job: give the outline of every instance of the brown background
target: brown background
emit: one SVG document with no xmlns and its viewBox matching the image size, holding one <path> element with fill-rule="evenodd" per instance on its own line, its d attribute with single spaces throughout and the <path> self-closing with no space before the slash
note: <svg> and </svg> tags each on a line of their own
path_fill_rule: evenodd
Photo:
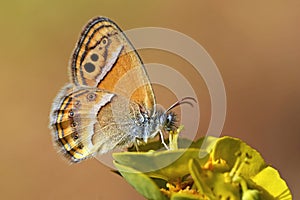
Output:
<svg viewBox="0 0 300 200">
<path fill-rule="evenodd" d="M 170 28 L 181 32 L 193 38 L 207 50 L 217 65 L 221 73 L 226 87 L 228 106 L 227 117 L 222 135 L 229 135 L 241 138 L 261 152 L 265 159 L 280 171 L 283 178 L 288 182 L 295 199 L 300 199 L 299 163 L 300 111 L 300 27 L 300 2 L 284 0 L 262 1 L 258 0 L 250 1 L 157 1 L 91 1 L 45 1 L 32 0 L 28 1 L 6 1 L 0 5 L 0 19 L 1 35 L 0 39 L 1 83 L 1 137 L 0 194 L 3 199 L 144 199 L 124 181 L 99 162 L 92 159 L 77 165 L 69 165 L 60 158 L 52 147 L 51 137 L 48 128 L 48 114 L 52 100 L 60 88 L 68 81 L 67 72 L 67 63 L 82 27 L 90 18 L 101 15 L 110 17 L 124 29 L 149 26 Z M 191 81 L 198 92 L 201 109 L 200 137 L 206 131 L 210 116 L 210 105 L 208 93 L 201 77 L 193 77 L 188 64 L 174 55 L 164 52 L 142 51 L 145 62 L 161 62 L 182 71 Z M 169 106 L 175 100 L 164 97 L 164 93 L 157 91 L 158 101 Z"/>
</svg>

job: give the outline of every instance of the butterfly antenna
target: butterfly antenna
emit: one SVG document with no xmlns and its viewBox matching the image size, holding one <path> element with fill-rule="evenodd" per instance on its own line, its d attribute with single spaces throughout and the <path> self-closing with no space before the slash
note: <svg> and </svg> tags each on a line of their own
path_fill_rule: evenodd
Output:
<svg viewBox="0 0 300 200">
<path fill-rule="evenodd" d="M 192 97 L 185 97 L 180 100 L 176 102 L 168 108 L 165 112 L 166 113 L 176 107 L 183 104 L 188 104 L 193 107 L 193 103 L 193 102 L 195 103 L 197 103 L 196 99 Z M 194 101 L 192 102 L 190 101 Z"/>
</svg>

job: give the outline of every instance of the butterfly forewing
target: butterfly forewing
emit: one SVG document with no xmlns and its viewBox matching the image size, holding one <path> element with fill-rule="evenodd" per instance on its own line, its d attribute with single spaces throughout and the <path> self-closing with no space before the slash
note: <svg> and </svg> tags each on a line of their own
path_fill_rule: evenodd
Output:
<svg viewBox="0 0 300 200">
<path fill-rule="evenodd" d="M 89 22 L 82 33 L 79 41 L 74 51 L 71 63 L 72 82 L 76 85 L 83 85 L 97 87 L 125 97 L 145 107 L 147 110 L 152 111 L 155 104 L 155 99 L 151 85 L 147 74 L 140 58 L 135 50 L 119 27 L 115 23 L 108 19 L 103 17 L 98 17 Z"/>
</svg>

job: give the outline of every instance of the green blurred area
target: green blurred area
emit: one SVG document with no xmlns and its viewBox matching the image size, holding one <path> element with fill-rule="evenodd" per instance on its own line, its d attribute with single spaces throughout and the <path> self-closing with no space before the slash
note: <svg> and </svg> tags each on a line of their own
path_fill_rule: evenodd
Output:
<svg viewBox="0 0 300 200">
<path fill-rule="evenodd" d="M 235 0 L 223 1 L 204 1 L 200 0 L 182 1 L 177 0 L 131 1 L 94 1 L 90 0 L 82 1 L 14 1 L 0 2 L 0 25 L 1 29 L 0 46 L 1 116 L 1 144 L 0 187 L 1 199 L 143 199 L 124 181 L 96 160 L 89 160 L 77 165 L 69 165 L 58 156 L 52 145 L 50 132 L 47 127 L 50 107 L 53 99 L 59 90 L 68 80 L 68 62 L 82 28 L 89 19 L 96 16 L 106 16 L 112 19 L 124 30 L 132 28 L 152 26 L 170 28 L 181 32 L 193 38 L 205 48 L 216 63 L 222 75 L 226 89 L 228 105 L 226 122 L 222 134 L 240 138 L 261 152 L 267 163 L 273 164 L 279 171 L 290 187 L 295 199 L 300 199 L 299 166 L 300 162 L 298 154 L 300 147 L 299 140 L 300 134 L 300 81 L 299 77 L 300 67 L 300 2 L 295 0 L 287 1 L 278 0 L 270 1 L 239 1 Z M 165 52 L 148 50 L 140 52 L 144 61 L 162 63 L 173 67 L 188 77 L 197 92 L 201 109 L 201 121 L 199 129 L 199 137 L 205 134 L 210 120 L 210 103 L 208 91 L 201 77 L 194 75 L 192 67 L 184 60 Z M 170 94 L 170 98 L 166 97 L 166 92 L 157 88 L 157 100 L 164 105 L 171 105 L 176 99 Z"/>
</svg>

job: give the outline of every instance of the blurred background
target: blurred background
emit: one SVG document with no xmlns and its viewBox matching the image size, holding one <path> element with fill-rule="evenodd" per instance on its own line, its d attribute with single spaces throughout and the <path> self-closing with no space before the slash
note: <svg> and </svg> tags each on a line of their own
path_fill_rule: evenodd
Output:
<svg viewBox="0 0 300 200">
<path fill-rule="evenodd" d="M 223 78 L 227 96 L 227 115 L 222 135 L 228 135 L 240 138 L 261 152 L 266 161 L 279 170 L 282 176 L 287 182 L 296 200 L 300 198 L 299 145 L 300 131 L 300 27 L 300 2 L 295 0 L 287 1 L 280 0 L 266 1 L 240 1 L 236 0 L 222 1 L 184 1 L 174 0 L 130 1 L 112 0 L 60 1 L 17 0 L 0 2 L 0 25 L 1 29 L 0 46 L 1 113 L 1 143 L 0 147 L 2 154 L 0 169 L 0 192 L 3 199 L 144 199 L 120 177 L 112 173 L 108 167 L 93 159 L 71 166 L 58 155 L 52 145 L 52 140 L 48 126 L 48 117 L 51 104 L 58 91 L 68 80 L 67 70 L 69 59 L 82 28 L 90 18 L 101 15 L 111 18 L 124 30 L 149 26 L 169 28 L 183 33 L 193 38 L 205 48 L 217 65 Z M 140 53 L 145 63 L 150 62 L 162 63 L 173 67 L 184 74 L 190 81 L 197 93 L 201 110 L 201 118 L 197 138 L 205 134 L 210 120 L 210 100 L 207 88 L 201 76 L 196 76 L 189 63 L 175 55 L 163 51 L 145 50 Z M 164 105 L 171 105 L 176 99 L 171 94 L 170 98 L 159 87 L 155 87 L 158 102 Z"/>
</svg>

